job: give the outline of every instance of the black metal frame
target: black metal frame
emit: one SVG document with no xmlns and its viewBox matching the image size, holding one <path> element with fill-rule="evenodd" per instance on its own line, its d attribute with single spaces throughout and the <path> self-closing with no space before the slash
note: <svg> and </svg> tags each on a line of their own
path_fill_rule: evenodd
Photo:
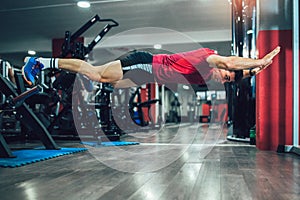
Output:
<svg viewBox="0 0 300 200">
<path fill-rule="evenodd" d="M 228 111 L 229 117 L 233 126 L 232 133 L 229 133 L 239 140 L 242 139 L 249 138 L 250 132 L 250 128 L 255 125 L 255 99 L 251 91 L 252 87 L 250 82 L 251 78 L 246 78 L 241 81 L 237 83 L 226 83 L 227 92 L 227 96 L 229 104 L 228 107 Z M 256 6 L 255 0 L 250 3 L 244 0 L 233 0 L 232 3 L 232 55 L 243 57 L 246 52 L 248 53 L 247 57 L 251 57 L 250 51 L 256 48 L 253 45 L 250 41 L 256 37 L 256 18 L 255 14 L 253 10 Z M 253 32 L 251 35 L 246 32 L 251 29 Z M 252 10 L 251 14 L 247 13 L 247 9 Z M 247 51 L 244 50 L 247 45 Z M 230 137 L 231 140 L 234 137 Z"/>
<path fill-rule="evenodd" d="M 119 25 L 115 20 L 111 19 L 102 19 L 97 15 L 96 15 L 91 19 L 73 34 L 71 35 L 70 31 L 66 31 L 65 34 L 65 38 L 64 43 L 62 46 L 62 52 L 61 57 L 65 57 L 69 55 L 70 53 L 73 58 L 77 58 L 84 59 L 86 55 L 92 51 L 96 44 L 100 42 L 100 41 L 106 34 L 111 28 Z M 112 22 L 112 24 L 106 24 L 105 26 L 100 32 L 93 40 L 88 46 L 85 46 L 81 43 L 76 41 L 80 36 L 96 23 L 97 22 Z"/>
<path fill-rule="evenodd" d="M 22 125 L 27 128 L 35 131 L 46 149 L 60 149 L 55 142 L 46 128 L 36 115 L 32 111 L 29 107 L 24 101 L 27 98 L 40 91 L 42 89 L 38 86 L 37 86 L 28 91 L 25 92 L 20 95 L 17 94 L 14 87 L 11 82 L 10 82 L 0 74 L 0 83 L 1 93 L 5 95 L 9 99 L 10 97 L 11 101 L 9 103 L 11 108 L 14 108 L 18 114 L 22 116 L 20 119 Z M 0 134 L 0 157 L 4 157 L 8 158 L 10 157 L 14 157 L 11 152 L 1 133 Z"/>
<path fill-rule="evenodd" d="M 64 42 L 61 49 L 62 51 L 60 57 L 64 58 L 69 56 L 73 58 L 76 58 L 84 60 L 88 54 L 92 51 L 96 44 L 100 42 L 100 41 L 108 32 L 111 28 L 119 25 L 115 20 L 111 19 L 102 19 L 97 15 L 96 15 L 86 23 L 73 34 L 71 35 L 71 31 L 66 31 L 65 34 Z M 74 83 L 76 76 L 76 74 L 64 71 L 60 71 L 60 73 L 53 85 L 55 87 L 70 95 L 73 90 L 69 88 L 74 88 Z M 98 22 L 108 22 L 95 38 L 91 42 L 91 43 L 86 46 L 79 41 L 78 40 L 79 37 L 90 28 Z M 120 129 L 118 129 L 115 127 L 113 122 L 109 122 L 105 127 L 103 131 L 110 140 L 118 140 L 119 138 Z M 51 132 L 53 131 L 53 127 L 60 119 L 62 115 L 63 117 L 64 112 L 68 112 L 72 105 L 65 101 L 66 103 L 63 109 L 54 120 L 49 127 Z M 111 112 L 109 102 L 107 102 L 105 106 L 101 104 L 102 111 L 106 113 L 102 115 L 110 116 Z M 91 83 L 84 77 L 80 75 L 78 75 L 82 81 L 85 87 Z M 104 88 L 102 93 L 105 92 L 107 97 L 110 97 L 112 91 L 107 91 Z M 60 84 L 68 80 L 66 84 Z M 105 88 L 107 84 L 103 84 L 103 89 L 104 87 Z M 69 85 L 66 87 L 62 87 L 62 85 Z M 113 117 L 109 117 L 110 120 Z M 87 87 L 85 88 L 89 91 Z"/>
<path fill-rule="evenodd" d="M 129 112 L 133 121 L 138 125 L 144 127 L 149 125 L 149 121 L 145 121 L 144 116 L 143 108 L 147 108 L 148 111 L 149 112 L 152 104 L 156 104 L 157 102 L 161 103 L 160 99 L 151 99 L 151 89 L 149 86 L 149 84 L 147 84 L 148 90 L 148 99 L 150 99 L 151 100 L 143 101 L 142 103 L 141 91 L 141 87 L 138 87 L 134 93 L 132 95 L 129 101 Z M 136 107 L 138 116 L 136 118 L 134 115 L 135 109 Z M 152 122 L 151 115 L 148 113 L 148 116 Z M 134 101 L 134 100 L 137 95 L 137 102 Z M 140 121 L 140 123 L 139 123 L 135 120 L 139 119 Z"/>
</svg>

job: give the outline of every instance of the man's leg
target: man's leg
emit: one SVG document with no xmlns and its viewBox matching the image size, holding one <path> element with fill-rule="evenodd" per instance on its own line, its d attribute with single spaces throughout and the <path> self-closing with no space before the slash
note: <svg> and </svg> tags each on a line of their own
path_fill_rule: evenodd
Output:
<svg viewBox="0 0 300 200">
<path fill-rule="evenodd" d="M 73 72 L 79 73 L 86 76 L 88 78 L 93 81 L 109 83 L 112 83 L 118 81 L 123 78 L 123 73 L 121 64 L 119 60 L 114 61 L 98 66 L 94 66 L 84 61 L 77 59 L 59 59 L 58 62 L 58 68 L 61 69 Z"/>
<path fill-rule="evenodd" d="M 113 83 L 122 79 L 123 73 L 121 64 L 119 60 L 110 62 L 103 65 L 98 66 L 94 66 L 84 61 L 79 59 L 49 58 L 35 58 L 31 57 L 25 59 L 26 63 L 22 69 L 23 74 L 24 78 L 29 85 L 35 84 L 35 79 L 37 75 L 41 70 L 49 68 L 66 70 L 72 72 L 79 73 L 94 81 L 101 82 Z"/>
</svg>

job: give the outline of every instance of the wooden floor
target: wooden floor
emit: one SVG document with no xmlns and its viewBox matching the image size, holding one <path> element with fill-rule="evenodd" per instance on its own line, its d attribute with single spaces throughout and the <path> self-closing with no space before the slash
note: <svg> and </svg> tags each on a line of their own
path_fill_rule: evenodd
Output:
<svg viewBox="0 0 300 200">
<path fill-rule="evenodd" d="M 127 136 L 124 140 L 139 141 L 140 145 L 116 147 L 102 147 L 98 148 L 88 147 L 88 151 L 56 158 L 17 168 L 0 168 L 0 200 L 7 200 L 119 200 L 168 200 L 177 199 L 206 200 L 258 199 L 265 200 L 300 200 L 300 157 L 293 154 L 279 154 L 275 152 L 261 151 L 257 150 L 255 146 L 244 143 L 237 143 L 226 141 L 226 132 L 218 125 L 207 127 L 200 124 L 184 124 L 179 127 L 175 125 L 169 126 L 158 132 L 138 133 Z M 76 142 L 65 141 L 59 146 L 82 146 Z"/>
</svg>

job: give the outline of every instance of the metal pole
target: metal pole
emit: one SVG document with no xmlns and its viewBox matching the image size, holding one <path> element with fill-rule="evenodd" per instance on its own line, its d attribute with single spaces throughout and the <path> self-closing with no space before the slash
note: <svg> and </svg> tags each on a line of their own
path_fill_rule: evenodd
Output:
<svg viewBox="0 0 300 200">
<path fill-rule="evenodd" d="M 161 111 L 162 117 L 161 115 L 162 119 L 162 122 L 165 123 L 165 85 L 162 85 L 161 88 Z"/>
<path fill-rule="evenodd" d="M 154 115 L 155 120 L 154 120 L 157 125 L 159 114 L 160 116 L 159 109 L 159 105 L 158 101 L 155 105 L 155 117 Z M 159 99 L 159 87 L 157 83 L 155 83 L 155 95 L 154 99 Z"/>
<path fill-rule="evenodd" d="M 293 77 L 293 100 L 294 98 L 293 105 L 293 146 L 297 147 L 298 146 L 299 146 L 299 99 L 299 0 L 293 0 L 293 70 L 294 68 Z"/>
</svg>

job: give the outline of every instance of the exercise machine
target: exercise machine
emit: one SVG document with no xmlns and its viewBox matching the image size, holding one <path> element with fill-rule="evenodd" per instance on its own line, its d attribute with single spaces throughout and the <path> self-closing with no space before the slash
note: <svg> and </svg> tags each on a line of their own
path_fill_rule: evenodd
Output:
<svg viewBox="0 0 300 200">
<path fill-rule="evenodd" d="M 151 122 L 155 121 L 151 117 L 150 111 L 150 107 L 155 104 L 157 103 L 161 103 L 160 99 L 152 99 L 151 96 L 151 91 L 150 84 L 147 84 L 146 87 L 148 91 L 147 92 L 148 97 L 146 98 L 149 100 L 143 100 L 141 95 L 142 91 L 142 87 L 137 87 L 135 91 L 131 96 L 130 100 L 129 101 L 129 112 L 132 119 L 134 123 L 142 127 L 149 126 Z"/>
<path fill-rule="evenodd" d="M 238 83 L 227 83 L 225 87 L 226 87 L 228 93 L 229 107 L 229 117 L 232 125 L 232 129 L 229 129 L 227 139 L 237 141 L 245 142 L 249 142 L 250 130 L 255 124 L 255 95 L 254 91 L 255 85 L 255 77 L 249 77 L 242 80 Z M 248 2 L 246 5 L 244 1 L 233 0 L 232 3 L 232 54 L 236 56 L 254 58 L 256 57 L 255 53 L 256 45 L 257 20 L 256 11 L 256 1 Z"/>
<path fill-rule="evenodd" d="M 36 134 L 44 145 L 46 149 L 60 149 L 55 142 L 46 128 L 43 124 L 24 101 L 31 96 L 41 91 L 41 87 L 37 86 L 19 95 L 17 93 L 13 84 L 1 75 L 0 76 L 0 83 L 1 93 L 6 97 L 5 103 L 1 106 L 1 116 L 5 112 L 15 112 L 19 117 L 21 123 L 28 131 Z M 0 132 L 0 157 L 4 157 L 6 158 L 10 157 L 14 157 L 9 148 L 4 138 Z M 0 119 L 4 119 L 1 117 L 0 115 Z"/>
<path fill-rule="evenodd" d="M 89 92 L 93 91 L 93 83 L 82 75 L 60 70 L 54 70 L 47 75 L 51 76 L 55 76 L 56 78 L 52 84 L 46 83 L 46 85 L 51 85 L 51 87 L 59 93 L 60 99 L 58 103 L 59 109 L 52 115 L 49 130 L 52 134 L 58 136 L 66 133 L 76 138 L 78 131 L 83 132 L 88 127 L 92 125 L 87 118 L 96 114 L 90 109 L 93 103 L 87 102 L 83 102 L 79 92 L 85 90 Z M 110 29 L 119 25 L 114 19 L 101 19 L 97 14 L 73 34 L 69 31 L 66 31 L 64 41 L 61 47 L 61 58 L 67 57 L 85 60 L 87 56 L 108 32 Z M 103 21 L 107 23 L 95 38 L 86 46 L 80 40 L 81 35 L 94 25 L 97 23 L 103 23 Z M 77 105 L 82 108 L 78 109 L 82 111 L 90 110 L 90 112 L 83 113 L 88 115 L 84 116 L 81 114 L 76 114 L 76 117 L 85 117 L 85 123 L 80 127 L 74 127 L 74 117 L 72 109 L 72 100 L 76 97 L 81 103 Z M 110 140 L 117 140 L 118 135 L 111 121 L 104 124 L 106 122 L 101 121 L 102 127 L 105 127 L 104 132 Z M 99 113 L 103 116 L 110 116 L 111 114 L 109 100 L 104 99 L 99 103 L 95 102 L 97 108 L 101 107 L 101 112 Z M 99 88 L 101 88 L 100 95 L 102 98 L 110 97 L 111 90 L 109 89 L 111 86 L 107 84 L 100 84 Z M 81 81 L 82 84 L 73 85 L 76 78 Z M 99 134 L 98 127 L 94 122 L 95 128 L 95 135 Z M 74 87 L 76 87 L 76 95 L 74 92 Z"/>
</svg>

